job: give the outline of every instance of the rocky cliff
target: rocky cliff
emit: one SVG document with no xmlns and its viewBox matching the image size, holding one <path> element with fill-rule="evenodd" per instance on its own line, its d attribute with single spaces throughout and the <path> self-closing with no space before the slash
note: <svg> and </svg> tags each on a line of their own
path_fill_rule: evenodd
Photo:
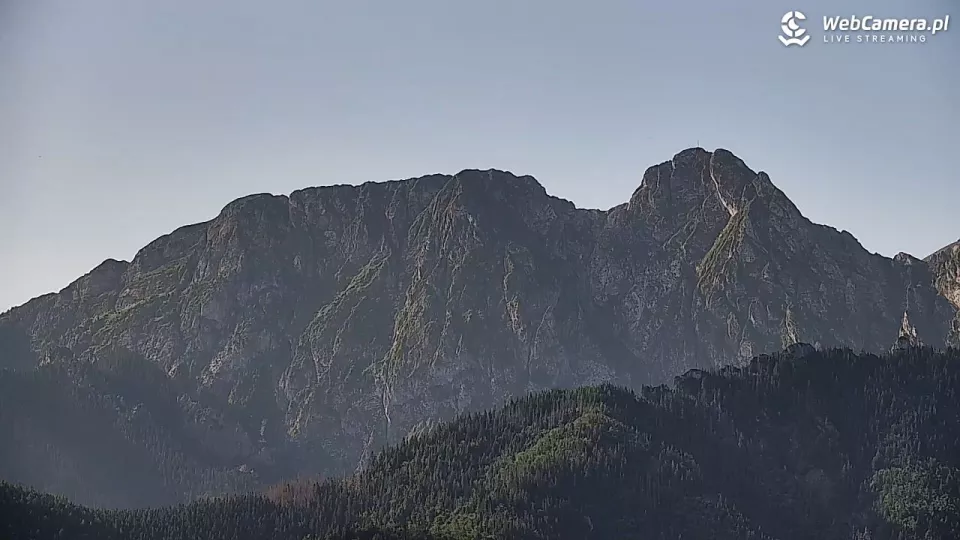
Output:
<svg viewBox="0 0 960 540">
<path fill-rule="evenodd" d="M 956 338 L 957 288 L 940 266 L 903 254 L 891 259 L 867 252 L 851 234 L 809 222 L 763 171 L 757 174 L 729 151 L 692 148 L 648 169 L 628 202 L 606 211 L 585 210 L 547 194 L 535 179 L 494 170 L 467 170 L 453 176 L 435 175 L 410 180 L 305 189 L 286 196 L 256 195 L 233 201 L 212 221 L 183 227 L 143 248 L 131 262 L 108 260 L 58 293 L 43 296 L 0 316 L 1 365 L 19 369 L 57 361 L 51 351 L 66 350 L 78 361 L 112 372 L 117 362 L 102 362 L 105 351 L 119 351 L 157 367 L 169 381 L 179 408 L 165 412 L 181 420 L 211 460 L 275 474 L 339 472 L 355 468 L 370 451 L 427 423 L 539 389 L 611 382 L 628 386 L 664 382 L 685 371 L 739 361 L 798 342 L 879 351 L 889 349 L 908 310 L 918 340 L 938 347 Z"/>
<path fill-rule="evenodd" d="M 960 341 L 960 239 L 930 255 L 925 260 L 935 276 L 935 283 L 938 290 L 958 311 L 952 325 L 949 341 L 955 343 Z"/>
</svg>

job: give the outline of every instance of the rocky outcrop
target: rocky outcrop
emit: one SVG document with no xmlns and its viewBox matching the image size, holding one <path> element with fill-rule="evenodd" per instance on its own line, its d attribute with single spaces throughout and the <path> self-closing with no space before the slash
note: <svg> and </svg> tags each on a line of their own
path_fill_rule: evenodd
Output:
<svg viewBox="0 0 960 540">
<path fill-rule="evenodd" d="M 950 341 L 954 343 L 960 342 L 960 239 L 930 255 L 925 260 L 934 273 L 936 286 L 940 292 L 958 311 L 952 325 Z"/>
<path fill-rule="evenodd" d="M 918 337 L 917 330 L 910 321 L 908 314 L 905 310 L 902 320 L 900 329 L 897 340 L 891 350 L 893 351 L 910 348 L 918 347 L 922 346 L 922 343 Z"/>
<path fill-rule="evenodd" d="M 714 367 L 798 343 L 885 351 L 909 309 L 917 338 L 932 346 L 946 345 L 957 310 L 931 263 L 905 255 L 891 259 L 867 252 L 851 234 L 809 222 L 764 172 L 756 173 L 729 151 L 691 148 L 648 170 L 628 202 L 607 211 L 585 210 L 549 195 L 535 179 L 499 171 L 467 170 L 453 176 L 435 175 L 411 180 L 305 189 L 286 196 L 256 195 L 233 201 L 212 221 L 181 228 L 143 248 L 130 263 L 109 260 L 59 293 L 42 297 L 0 316 L 0 341 L 20 343 L 19 366 L 39 361 L 52 348 L 65 347 L 94 364 L 102 350 L 120 347 L 158 367 L 176 385 L 183 423 L 212 452 L 255 469 L 269 466 L 278 452 L 299 472 L 338 472 L 352 469 L 374 448 L 407 435 L 420 424 L 495 405 L 532 390 L 613 382 L 629 386 L 668 381 L 689 369 Z M 232 423 L 212 433 L 219 412 Z"/>
</svg>

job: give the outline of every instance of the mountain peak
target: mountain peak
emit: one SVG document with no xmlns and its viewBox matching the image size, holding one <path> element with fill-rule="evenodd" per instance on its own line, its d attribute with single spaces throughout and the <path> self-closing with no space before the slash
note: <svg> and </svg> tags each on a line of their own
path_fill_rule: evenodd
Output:
<svg viewBox="0 0 960 540">
<path fill-rule="evenodd" d="M 795 229 L 797 220 L 802 217 L 791 201 L 771 183 L 768 174 L 750 169 L 744 161 L 728 150 L 719 148 L 711 152 L 699 147 L 682 150 L 670 160 L 648 168 L 626 207 L 627 214 L 644 223 L 655 241 L 666 242 L 672 239 L 689 247 L 696 245 L 705 252 L 721 232 L 733 221 L 738 221 L 731 226 L 738 230 L 747 230 L 747 223 L 758 218 L 769 223 L 762 228 L 790 230 Z M 688 241 L 695 230 L 698 238 L 692 244 Z M 741 214 L 751 208 L 750 217 Z M 709 244 L 703 246 L 709 237 Z"/>
<path fill-rule="evenodd" d="M 708 159 L 712 154 L 711 152 L 701 147 L 691 147 L 676 153 L 670 161 L 675 165 L 693 161 L 704 158 Z"/>
<path fill-rule="evenodd" d="M 921 260 L 908 253 L 904 252 L 898 252 L 893 258 L 893 260 L 901 264 L 907 265 L 911 265 L 922 262 Z"/>
<path fill-rule="evenodd" d="M 452 176 L 457 177 L 465 176 L 486 175 L 488 179 L 492 180 L 501 179 L 520 179 L 532 181 L 538 183 L 531 175 L 518 175 L 510 171 L 494 168 L 482 169 L 472 168 L 462 169 L 463 170 Z"/>
<path fill-rule="evenodd" d="M 497 169 L 464 169 L 453 176 L 451 180 L 481 186 L 485 189 L 516 188 L 526 193 L 547 196 L 546 188 L 535 178 L 529 175 L 517 175 L 511 172 Z"/>
<path fill-rule="evenodd" d="M 62 292 L 70 291 L 79 297 L 94 297 L 116 288 L 120 283 L 124 272 L 131 263 L 114 259 L 108 258 L 89 272 L 66 287 Z"/>
<path fill-rule="evenodd" d="M 728 212 L 732 215 L 739 211 L 739 204 L 744 195 L 752 197 L 753 193 L 744 193 L 744 189 L 751 184 L 756 184 L 753 191 L 761 190 L 769 184 L 772 188 L 769 177 L 764 171 L 758 173 L 749 168 L 744 161 L 728 150 L 719 148 L 711 152 L 699 147 L 686 149 L 674 155 L 672 159 L 650 167 L 645 171 L 641 184 L 631 198 L 631 204 L 637 203 L 642 198 L 656 192 L 673 200 L 677 200 L 672 195 L 701 197 L 710 196 L 716 197 Z"/>
</svg>

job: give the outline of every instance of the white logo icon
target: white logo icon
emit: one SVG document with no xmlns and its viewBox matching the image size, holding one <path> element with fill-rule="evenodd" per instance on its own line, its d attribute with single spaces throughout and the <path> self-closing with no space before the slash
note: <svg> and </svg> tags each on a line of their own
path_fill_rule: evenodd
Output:
<svg viewBox="0 0 960 540">
<path fill-rule="evenodd" d="M 806 30 L 800 27 L 797 21 L 802 21 L 806 19 L 805 15 L 799 11 L 792 11 L 785 13 L 781 20 L 781 28 L 784 35 L 779 36 L 780 41 L 786 46 L 794 45 L 801 46 L 805 45 L 810 38 L 810 35 L 806 35 Z"/>
</svg>

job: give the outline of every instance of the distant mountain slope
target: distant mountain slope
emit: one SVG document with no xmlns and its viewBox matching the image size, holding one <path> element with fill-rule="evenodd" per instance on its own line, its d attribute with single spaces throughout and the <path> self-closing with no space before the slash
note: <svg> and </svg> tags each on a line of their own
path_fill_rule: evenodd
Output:
<svg viewBox="0 0 960 540">
<path fill-rule="evenodd" d="M 118 368 L 100 359 L 108 351 L 127 350 L 133 363 L 155 366 L 155 374 L 169 380 L 168 419 L 188 418 L 197 444 L 218 450 L 216 468 L 244 467 L 258 478 L 273 478 L 277 464 L 303 474 L 352 472 L 373 450 L 431 422 L 490 407 L 533 390 L 610 382 L 629 387 L 666 381 L 690 368 L 715 367 L 800 341 L 872 351 L 885 351 L 896 338 L 906 310 L 920 342 L 943 347 L 958 309 L 939 293 L 928 263 L 904 254 L 893 259 L 867 253 L 850 234 L 809 222 L 763 172 L 755 173 L 729 151 L 694 148 L 647 170 L 629 202 L 607 211 L 583 210 L 549 195 L 533 178 L 490 170 L 383 183 L 306 189 L 287 196 L 255 195 L 231 202 L 215 220 L 181 228 L 143 248 L 131 262 L 107 261 L 60 292 L 41 297 L 0 316 L 0 365 L 23 371 L 40 363 L 59 363 L 58 349 L 109 374 Z M 195 413 L 201 395 L 205 414 Z M 133 408 L 139 394 L 127 392 Z"/>
<path fill-rule="evenodd" d="M 235 457 L 244 450 L 236 436 L 236 418 L 223 417 L 187 392 L 175 388 L 155 366 L 134 361 L 128 356 L 108 355 L 102 362 L 116 360 L 122 365 L 113 371 L 65 357 L 32 371 L 0 370 L 0 475 L 3 480 L 28 484 L 42 490 L 69 494 L 89 504 L 108 507 L 133 507 L 175 503 L 186 499 L 223 492 L 253 490 L 263 482 L 296 475 L 277 475 L 259 478 L 242 468 L 244 461 Z M 272 469 L 263 465 L 264 473 L 270 474 Z"/>
<path fill-rule="evenodd" d="M 907 540 L 960 538 L 960 423 L 960 350 L 938 353 L 928 348 L 909 348 L 881 357 L 841 350 L 819 351 L 797 344 L 781 354 L 757 358 L 744 367 L 711 372 L 694 370 L 678 378 L 674 387 L 645 388 L 638 394 L 609 386 L 539 393 L 511 402 L 498 410 L 465 416 L 433 428 L 376 456 L 367 470 L 350 478 L 313 485 L 303 483 L 274 490 L 270 497 L 251 496 L 206 501 L 187 506 L 147 512 L 121 513 L 88 511 L 8 486 L 0 486 L 0 512 L 19 518 L 0 527 L 0 535 L 41 540 L 56 538 L 229 539 L 240 537 L 283 540 L 334 537 L 358 530 L 393 530 L 401 537 L 454 539 L 497 538 L 559 540 L 622 539 Z"/>
</svg>

